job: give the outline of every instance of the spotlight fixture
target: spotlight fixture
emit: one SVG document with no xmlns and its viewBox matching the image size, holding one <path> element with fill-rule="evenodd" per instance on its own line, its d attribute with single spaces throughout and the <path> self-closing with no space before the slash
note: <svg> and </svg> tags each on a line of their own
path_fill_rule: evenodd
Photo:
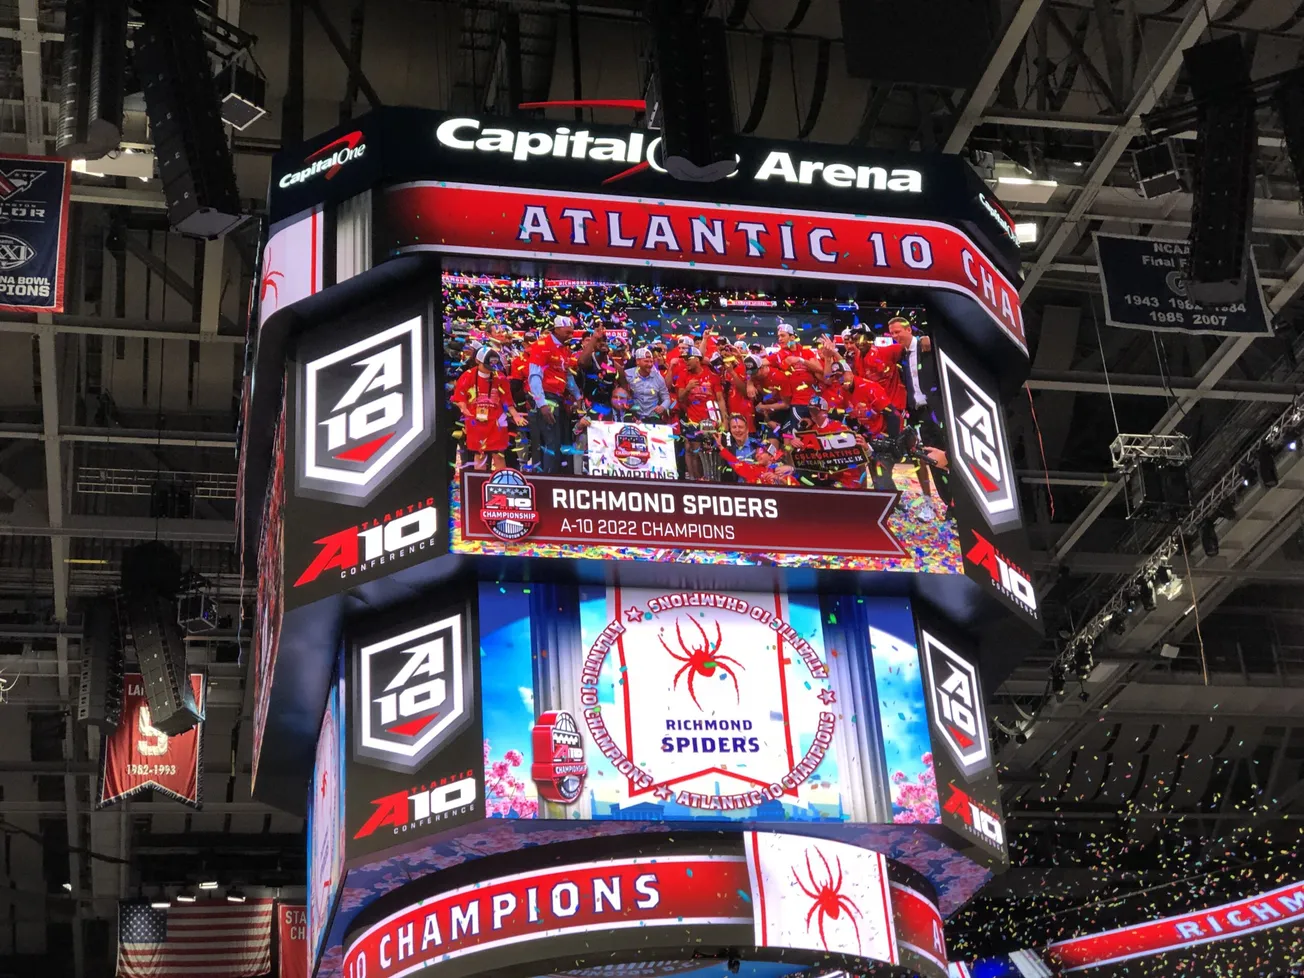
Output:
<svg viewBox="0 0 1304 978">
<path fill-rule="evenodd" d="M 1112 617 L 1109 626 L 1110 630 L 1113 634 L 1121 636 L 1127 631 L 1127 620 L 1125 614 L 1117 614 Z"/>
<path fill-rule="evenodd" d="M 1258 474 L 1265 488 L 1275 488 L 1279 483 L 1278 474 L 1275 457 L 1275 453 L 1271 447 L 1265 444 L 1260 447 L 1257 454 Z"/>
<path fill-rule="evenodd" d="M 72 888 L 72 884 L 69 882 L 64 882 L 61 887 L 66 891 L 71 892 Z"/>
<path fill-rule="evenodd" d="M 189 904 L 197 902 L 197 896 L 192 889 L 184 889 L 176 895 L 176 902 Z"/>
<path fill-rule="evenodd" d="M 1074 653 L 1073 666 L 1075 674 L 1079 679 L 1084 680 L 1088 677 L 1092 669 L 1093 663 L 1091 651 L 1086 645 L 1079 645 Z"/>
<path fill-rule="evenodd" d="M 1141 590 L 1135 586 L 1125 591 L 1123 607 L 1123 615 L 1129 616 L 1135 613 L 1137 609 L 1138 602 L 1141 598 Z"/>
<path fill-rule="evenodd" d="M 1215 515 L 1220 518 L 1229 521 L 1236 519 L 1237 513 L 1235 506 L 1235 501 L 1230 497 L 1225 497 L 1219 504 L 1215 511 Z"/>
<path fill-rule="evenodd" d="M 1248 462 L 1244 462 L 1240 468 L 1240 482 L 1242 487 L 1247 489 L 1253 487 L 1258 477 L 1258 473 L 1253 465 Z"/>
<path fill-rule="evenodd" d="M 1022 745 L 1027 743 L 1029 738 L 1025 729 L 1021 728 L 1016 733 L 1014 739 L 1017 744 Z"/>
<path fill-rule="evenodd" d="M 1214 520 L 1210 518 L 1205 520 L 1201 527 L 1201 544 L 1206 557 L 1216 557 L 1219 553 L 1219 541 Z"/>
<path fill-rule="evenodd" d="M 1148 612 L 1155 610 L 1157 606 L 1156 593 L 1156 586 L 1154 580 L 1147 580 L 1142 583 L 1140 590 L 1140 595 L 1142 607 Z"/>
<path fill-rule="evenodd" d="M 1156 592 L 1169 600 L 1173 600 L 1181 593 L 1184 582 L 1182 578 L 1175 574 L 1169 566 L 1161 565 L 1156 571 L 1155 578 Z"/>
<path fill-rule="evenodd" d="M 1080 690 L 1079 698 L 1084 703 L 1090 700 L 1090 695 L 1084 688 Z"/>
<path fill-rule="evenodd" d="M 227 892 L 225 898 L 228 903 L 238 904 L 242 904 L 246 902 L 247 898 L 243 890 L 238 887 L 230 887 Z"/>
<path fill-rule="evenodd" d="M 198 886 L 200 890 L 213 890 L 219 887 L 219 882 L 214 880 L 207 880 L 199 883 Z"/>
<path fill-rule="evenodd" d="M 168 909 L 171 905 L 171 901 L 161 898 L 150 901 L 150 907 L 154 909 Z"/>
<path fill-rule="evenodd" d="M 1056 697 L 1061 700 L 1065 697 L 1066 691 L 1066 672 L 1064 667 L 1061 663 L 1056 662 L 1051 671 L 1051 681 L 1052 689 Z"/>
</svg>

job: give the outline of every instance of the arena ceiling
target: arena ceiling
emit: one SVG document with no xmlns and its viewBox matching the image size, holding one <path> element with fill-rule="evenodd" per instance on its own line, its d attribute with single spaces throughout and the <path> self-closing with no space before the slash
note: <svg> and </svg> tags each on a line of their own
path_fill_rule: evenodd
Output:
<svg viewBox="0 0 1304 978">
<path fill-rule="evenodd" d="M 1278 333 L 1274 339 L 1164 336 L 1104 327 L 1091 233 L 1185 237 L 1192 207 L 1187 192 L 1149 201 L 1138 194 L 1128 163 L 1146 112 L 1185 98 L 1180 51 L 1198 38 L 1236 32 L 1251 49 L 1256 78 L 1295 66 L 1304 32 L 1304 8 L 1289 0 L 1009 0 L 990 4 L 991 38 L 962 86 L 950 63 L 972 37 L 918 36 L 909 47 L 910 80 L 890 77 L 901 59 L 859 37 L 844 40 L 837 0 L 716 0 L 727 19 L 736 115 L 762 136 L 953 152 L 986 151 L 1056 185 L 1035 201 L 1001 190 L 1014 214 L 1039 225 L 1038 243 L 1026 247 L 1023 297 L 1033 348 L 1033 374 L 1015 408 L 1014 434 L 1049 635 L 993 694 L 997 721 L 1022 735 L 1001 747 L 1017 866 L 960 922 L 953 939 L 974 950 L 1000 943 L 979 920 L 996 912 L 1036 924 L 1051 906 L 1082 909 L 1102 890 L 1167 886 L 1218 860 L 1246 863 L 1292 848 L 1288 816 L 1304 814 L 1304 615 L 1295 599 L 1304 576 L 1304 472 L 1283 464 L 1278 486 L 1252 488 L 1226 529 L 1219 557 L 1190 553 L 1190 579 L 1180 596 L 1144 613 L 1061 701 L 1047 684 L 1059 634 L 1072 634 L 1152 551 L 1162 528 L 1127 520 L 1107 446 L 1117 431 L 1187 434 L 1194 495 L 1213 484 L 1301 390 L 1298 290 L 1304 285 L 1304 223 L 1297 184 L 1272 115 L 1261 115 L 1252 245 Z M 0 975 L 108 973 L 115 900 L 211 875 L 250 885 L 294 887 L 305 875 L 300 821 L 249 800 L 251 690 L 243 660 L 251 598 L 234 544 L 235 432 L 256 235 L 251 223 L 225 241 L 201 243 L 169 233 L 157 182 L 75 179 L 68 313 L 0 320 L 0 686 Z M 254 213 L 263 206 L 270 154 L 300 130 L 310 136 L 368 108 L 369 90 L 385 103 L 506 112 L 517 50 L 523 99 L 640 97 L 648 55 L 635 0 L 322 0 L 320 8 L 362 71 L 353 78 L 306 0 L 301 86 L 295 82 L 291 24 L 304 0 L 217 0 L 200 5 L 249 34 L 269 84 L 270 115 L 233 139 L 241 193 Z M 139 802 L 93 814 L 98 739 L 73 724 L 82 601 L 115 581 L 123 548 L 154 537 L 171 542 L 216 588 L 225 620 L 215 632 L 189 644 L 190 662 L 207 667 L 210 685 L 203 813 L 187 813 L 168 802 Z M 57 0 L 0 1 L 0 146 L 5 152 L 50 153 L 58 109 L 63 8 Z M 194 505 L 187 515 L 150 519 L 150 490 L 159 483 L 190 486 Z M 149 147 L 140 98 L 128 99 L 128 141 Z"/>
</svg>

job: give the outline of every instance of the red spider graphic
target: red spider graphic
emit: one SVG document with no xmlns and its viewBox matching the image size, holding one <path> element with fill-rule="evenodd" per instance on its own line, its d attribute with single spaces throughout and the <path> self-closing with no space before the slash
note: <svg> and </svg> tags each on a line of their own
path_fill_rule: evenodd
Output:
<svg viewBox="0 0 1304 978">
<path fill-rule="evenodd" d="M 259 298 L 260 302 L 264 300 L 269 289 L 274 295 L 276 302 L 279 306 L 279 288 L 276 279 L 284 279 L 284 273 L 274 270 L 266 272 L 260 281 L 260 291 Z M 272 265 L 274 261 L 272 253 L 269 248 L 265 267 Z"/>
<path fill-rule="evenodd" d="M 665 649 L 674 659 L 686 664 L 675 673 L 673 685 L 675 689 L 681 676 L 688 672 L 687 686 L 694 703 L 702 711 L 701 705 L 695 694 L 694 679 L 699 675 L 709 679 L 713 677 L 717 668 L 734 683 L 736 696 L 741 701 L 736 677 L 729 664 L 741 669 L 746 667 L 730 656 L 717 654 L 722 641 L 722 637 L 719 623 L 715 622 L 716 636 L 714 643 L 710 641 L 702 625 L 694 619 L 690 619 L 699 631 L 702 643 L 700 647 L 689 647 L 684 640 L 678 618 L 675 627 L 679 646 L 684 655 L 678 654 L 667 645 L 662 635 L 657 636 Z"/>
<path fill-rule="evenodd" d="M 835 857 L 836 875 L 821 851 L 815 850 L 825 870 L 826 878 L 821 882 L 816 880 L 810 860 L 810 849 L 806 853 L 809 889 L 793 867 L 794 880 L 803 893 L 812 898 L 813 904 L 806 918 L 806 926 L 809 932 L 811 918 L 818 913 L 817 919 L 820 938 L 825 950 L 829 950 L 824 930 L 825 918 L 838 920 L 844 912 L 855 930 L 858 953 L 861 946 L 859 931 L 855 917 L 863 917 L 855 902 L 841 892 L 843 876 L 840 860 Z"/>
</svg>

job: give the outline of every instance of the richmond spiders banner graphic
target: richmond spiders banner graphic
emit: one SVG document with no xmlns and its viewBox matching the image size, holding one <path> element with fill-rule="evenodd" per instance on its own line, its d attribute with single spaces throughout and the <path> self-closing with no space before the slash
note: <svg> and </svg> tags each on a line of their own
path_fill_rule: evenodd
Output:
<svg viewBox="0 0 1304 978">
<path fill-rule="evenodd" d="M 940 818 L 921 669 L 908 601 L 772 592 L 720 592 L 507 583 L 480 586 L 481 660 L 493 666 L 482 670 L 486 807 L 490 817 L 613 820 L 719 819 L 776 821 L 936 823 Z"/>
<path fill-rule="evenodd" d="M 139 672 L 124 675 L 122 718 L 117 728 L 104 739 L 101 787 L 97 808 L 101 808 L 150 788 L 196 809 L 202 808 L 202 722 L 181 734 L 173 735 L 164 734 L 153 726 L 143 678 Z M 204 711 L 206 685 L 202 674 L 195 673 L 188 676 L 200 714 Z"/>
<path fill-rule="evenodd" d="M 934 901 L 904 878 L 903 868 L 874 851 L 823 839 L 752 831 L 708 848 L 692 842 L 647 855 L 566 863 L 484 879 L 436 892 L 426 885 L 395 910 L 346 937 L 343 971 L 346 978 L 397 978 L 437 961 L 442 975 L 453 978 L 476 973 L 515 974 L 534 965 L 543 974 L 558 960 L 568 972 L 590 961 L 619 961 L 636 949 L 640 958 L 657 950 L 669 958 L 716 946 L 784 949 L 784 961 L 857 963 L 869 960 L 905 967 L 928 978 L 946 976 L 946 956 L 941 917 Z"/>
</svg>

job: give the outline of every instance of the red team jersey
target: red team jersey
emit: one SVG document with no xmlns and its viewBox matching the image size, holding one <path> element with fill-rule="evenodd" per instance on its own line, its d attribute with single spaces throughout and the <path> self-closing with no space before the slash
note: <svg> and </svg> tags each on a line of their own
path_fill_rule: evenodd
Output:
<svg viewBox="0 0 1304 978">
<path fill-rule="evenodd" d="M 465 405 L 470 414 L 463 414 L 467 450 L 474 452 L 503 452 L 508 448 L 509 433 L 504 421 L 508 405 L 512 405 L 512 397 L 507 379 L 497 374 L 482 376 L 478 369 L 470 369 L 459 377 L 454 388 L 452 400 L 459 405 Z"/>
<path fill-rule="evenodd" d="M 718 413 L 718 398 L 720 391 L 720 381 L 712 374 L 704 368 L 696 374 L 689 374 L 686 369 L 681 378 L 682 383 L 676 388 L 681 391 L 693 381 L 699 381 L 698 385 L 683 403 L 684 420 L 694 424 L 701 424 L 705 422 L 719 422 Z"/>
<path fill-rule="evenodd" d="M 539 365 L 543 371 L 543 386 L 546 394 L 558 397 L 565 395 L 567 387 L 567 379 L 576 362 L 576 357 L 550 333 L 541 337 L 529 348 L 528 359 L 529 365 Z"/>
<path fill-rule="evenodd" d="M 792 357 L 808 360 L 819 359 L 813 353 L 798 345 L 787 349 L 782 349 L 767 358 L 773 369 L 782 373 L 787 383 L 789 403 L 793 405 L 806 405 L 818 392 L 818 381 L 807 366 L 799 364 L 789 366 L 786 361 Z"/>
</svg>

